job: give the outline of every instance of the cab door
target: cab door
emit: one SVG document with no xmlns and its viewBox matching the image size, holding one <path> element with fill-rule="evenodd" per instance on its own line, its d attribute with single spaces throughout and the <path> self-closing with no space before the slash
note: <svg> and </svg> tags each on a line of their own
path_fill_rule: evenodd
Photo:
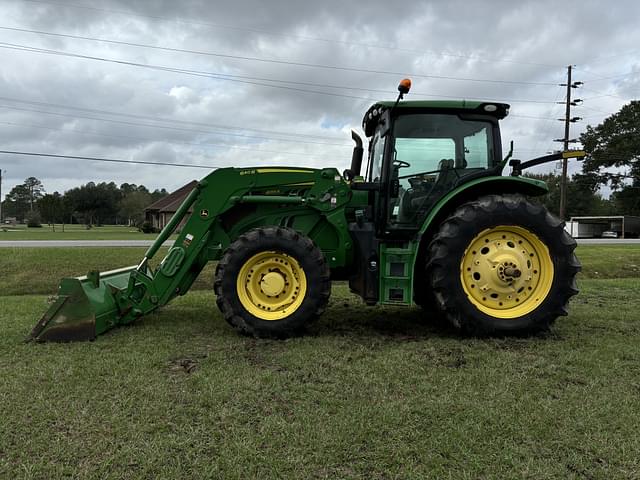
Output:
<svg viewBox="0 0 640 480">
<path fill-rule="evenodd" d="M 492 122 L 464 119 L 454 114 L 410 114 L 397 117 L 393 127 L 393 135 L 389 136 L 387 151 L 388 164 L 385 170 L 387 181 L 380 200 L 384 203 L 384 233 L 393 236 L 403 236 L 402 232 L 415 232 L 420 228 L 434 205 L 445 195 L 457 186 L 465 176 L 471 173 L 487 170 L 494 162 Z"/>
</svg>

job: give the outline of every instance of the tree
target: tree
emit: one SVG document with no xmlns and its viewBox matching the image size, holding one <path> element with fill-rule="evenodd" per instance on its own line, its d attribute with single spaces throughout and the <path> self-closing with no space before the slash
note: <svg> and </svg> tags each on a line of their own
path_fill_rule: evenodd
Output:
<svg viewBox="0 0 640 480">
<path fill-rule="evenodd" d="M 632 101 L 627 105 L 623 106 L 620 111 L 605 119 L 602 123 L 595 127 L 587 126 L 586 130 L 580 137 L 587 155 L 583 164 L 583 171 L 597 173 L 600 184 L 610 182 L 614 188 L 626 179 L 630 179 L 634 181 L 640 181 L 640 101 Z M 615 172 L 607 171 L 605 169 L 614 167 L 619 169 Z"/>
<path fill-rule="evenodd" d="M 5 202 L 3 202 L 3 210 L 5 216 L 15 216 L 18 221 L 24 221 L 27 212 L 34 211 L 34 207 L 36 203 L 44 194 L 44 188 L 40 180 L 34 177 L 28 177 L 22 184 L 14 186 L 7 196 Z"/>
<path fill-rule="evenodd" d="M 44 187 L 41 181 L 34 177 L 28 177 L 23 184 L 26 188 L 28 192 L 30 211 L 34 211 L 34 205 L 44 194 Z"/>
<path fill-rule="evenodd" d="M 59 222 L 64 224 L 64 220 L 63 198 L 57 191 L 52 194 L 45 194 L 38 202 L 38 209 L 44 222 L 52 226 L 53 231 L 55 231 L 55 223 Z"/>
<path fill-rule="evenodd" d="M 5 216 L 9 217 L 13 216 L 20 222 L 24 220 L 26 214 L 29 210 L 29 191 L 23 184 L 14 186 L 8 194 L 7 194 L 5 202 L 3 204 L 3 209 Z"/>
<path fill-rule="evenodd" d="M 65 195 L 72 209 L 83 222 L 87 225 L 100 225 L 104 222 L 116 222 L 118 211 L 118 205 L 122 195 L 115 183 L 98 183 L 90 182 L 85 185 L 67 191 Z"/>
<path fill-rule="evenodd" d="M 640 186 L 635 186 L 627 186 L 618 191 L 614 192 L 611 197 L 617 214 L 640 216 Z"/>
<path fill-rule="evenodd" d="M 163 189 L 157 189 L 155 190 L 151 193 L 152 201 L 155 202 L 163 198 L 169 194 L 165 188 L 161 188 Z"/>
<path fill-rule="evenodd" d="M 611 213 L 611 202 L 602 198 L 598 193 L 598 182 L 596 177 L 592 174 L 575 174 L 567 180 L 567 218 L 574 216 L 605 215 Z M 557 215 L 559 210 L 560 190 L 560 185 L 561 177 L 552 173 L 547 174 L 526 174 L 527 177 L 545 181 L 549 188 L 549 193 L 540 199 L 548 210 Z"/>
<path fill-rule="evenodd" d="M 119 213 L 123 218 L 127 219 L 129 226 L 139 226 L 144 220 L 144 209 L 153 202 L 151 195 L 147 192 L 135 190 L 124 196 L 120 202 L 120 208 Z"/>
<path fill-rule="evenodd" d="M 583 166 L 583 173 L 595 175 L 599 184 L 609 184 L 614 191 L 613 197 L 616 208 L 617 214 L 637 215 L 640 210 L 637 199 L 640 192 L 640 101 L 635 100 L 622 107 L 620 111 L 605 119 L 602 123 L 595 127 L 588 126 L 580 138 L 587 153 Z"/>
<path fill-rule="evenodd" d="M 139 185 L 139 186 L 135 184 L 123 183 L 119 187 L 122 194 L 126 196 L 127 195 L 134 192 L 138 192 L 149 193 L 149 190 L 143 185 Z"/>
</svg>

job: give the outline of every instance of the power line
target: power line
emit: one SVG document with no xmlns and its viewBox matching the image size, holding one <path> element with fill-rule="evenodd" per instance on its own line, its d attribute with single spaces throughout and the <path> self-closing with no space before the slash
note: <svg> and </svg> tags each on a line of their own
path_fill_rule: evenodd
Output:
<svg viewBox="0 0 640 480">
<path fill-rule="evenodd" d="M 510 113 L 509 117 L 513 117 L 531 119 L 542 120 L 549 121 L 553 121 L 557 120 L 555 118 L 547 117 L 531 116 L 527 115 L 511 114 Z"/>
<path fill-rule="evenodd" d="M 600 95 L 597 97 L 588 97 L 584 99 L 585 101 L 598 98 L 605 97 L 617 98 L 626 101 L 631 100 L 628 98 L 626 98 L 622 96 L 615 94 L 606 93 L 594 90 L 589 88 L 583 87 L 583 90 Z"/>
<path fill-rule="evenodd" d="M 549 123 L 543 136 L 539 137 L 536 143 L 536 151 L 539 151 L 538 148 L 541 142 L 550 135 L 551 131 L 553 128 L 553 124 Z M 550 115 L 554 115 L 554 113 L 557 108 L 557 102 L 562 92 L 562 88 L 558 85 L 554 99 L 553 106 L 550 111 Z"/>
<path fill-rule="evenodd" d="M 0 108 L 6 108 L 21 111 L 25 111 L 50 115 L 67 117 L 76 119 L 81 118 L 91 120 L 95 120 L 104 122 L 121 124 L 125 125 L 165 129 L 175 131 L 183 131 L 199 133 L 210 134 L 208 131 L 167 126 L 163 125 L 152 125 L 133 122 L 129 122 L 121 120 L 109 119 L 78 115 L 73 115 L 57 112 L 51 112 L 42 110 L 17 107 L 4 105 L 0 105 Z M 281 141 L 287 142 L 283 138 Z M 278 139 L 272 139 L 277 141 Z"/>
<path fill-rule="evenodd" d="M 71 53 L 7 43 L 0 41 L 0 48 L 37 53 L 54 55 L 119 64 L 144 68 L 161 71 L 183 74 L 193 76 L 223 80 L 246 84 L 262 86 L 274 88 L 329 96 L 371 101 L 375 99 L 369 97 L 365 97 L 298 88 L 281 85 L 267 84 L 253 81 L 241 80 L 239 75 L 222 74 L 162 66 L 112 59 L 101 57 Z"/>
<path fill-rule="evenodd" d="M 616 112 L 607 112 L 603 110 L 591 107 L 588 107 L 584 105 L 578 105 L 579 108 L 583 108 L 591 111 L 598 112 L 604 115 L 611 115 Z M 586 117 L 583 118 L 588 118 L 593 117 L 598 115 L 590 115 Z"/>
<path fill-rule="evenodd" d="M 56 128 L 39 125 L 23 124 L 12 122 L 6 122 L 0 121 L 0 124 L 11 126 L 42 129 L 67 133 L 76 133 L 84 135 L 93 135 L 112 138 L 116 138 L 155 142 L 159 141 L 163 143 L 177 145 L 189 145 L 202 147 L 207 146 L 221 147 L 246 151 L 253 151 L 263 153 L 269 153 L 281 155 L 288 155 L 307 158 L 305 159 L 329 159 L 329 157 L 324 157 L 310 156 L 303 152 L 290 152 L 260 149 L 231 145 L 210 143 L 206 142 L 191 142 L 171 140 L 139 137 L 133 136 L 105 134 L 96 132 L 89 132 L 73 129 Z"/>
<path fill-rule="evenodd" d="M 639 72 L 630 72 L 623 74 L 619 74 L 611 76 L 603 76 L 586 69 L 579 69 L 587 73 L 595 76 L 599 78 L 589 80 L 589 83 L 599 82 L 601 81 L 622 78 L 633 75 L 638 75 Z"/>
<path fill-rule="evenodd" d="M 310 90 L 291 88 L 280 85 L 264 84 L 255 82 L 270 82 L 288 85 L 296 85 L 345 90 L 345 85 L 336 85 L 319 83 L 277 79 L 261 77 L 213 72 L 209 72 L 136 63 L 70 53 L 47 49 L 0 42 L 0 48 L 4 48 L 35 53 L 40 53 L 111 62 L 129 65 L 198 76 L 210 77 L 222 80 L 245 79 L 253 82 L 238 82 L 277 88 L 284 88 L 304 92 L 373 101 L 376 99 L 369 97 L 363 97 Z M 473 97 L 477 100 L 482 100 L 504 102 L 542 104 L 549 103 L 548 101 L 525 99 L 497 99 L 493 97 Z M 427 97 L 457 99 L 457 96 L 418 92 L 414 91 L 412 97 Z M 351 86 L 347 89 L 364 92 L 388 94 L 389 90 L 367 88 Z M 160 47 L 124 42 L 96 39 L 94 40 L 153 48 L 162 48 Z M 167 50 L 184 51 L 179 49 L 169 49 Z M 94 39 L 89 37 L 76 37 L 79 38 Z M 486 81 L 484 80 L 470 80 L 474 81 Z M 0 29 L 9 27 L 0 27 Z"/>
<path fill-rule="evenodd" d="M 175 23 L 182 23 L 208 27 L 250 32 L 288 38 L 294 38 L 302 40 L 355 46 L 368 48 L 385 49 L 423 55 L 428 54 L 439 56 L 459 58 L 493 63 L 500 62 L 557 68 L 561 65 L 555 65 L 540 63 L 511 60 L 499 58 L 485 58 L 477 56 L 455 54 L 447 52 L 439 52 L 410 49 L 395 46 L 371 44 L 341 40 L 282 33 L 252 28 L 226 25 L 210 23 L 206 22 L 141 14 L 136 12 L 107 9 L 83 5 L 71 4 L 64 2 L 60 2 L 41 0 L 23 0 L 27 2 L 45 4 L 49 4 L 67 7 L 86 9 L 106 13 L 125 15 L 152 19 Z"/>
<path fill-rule="evenodd" d="M 399 76 L 409 76 L 419 78 L 437 79 L 498 84 L 516 84 L 536 86 L 548 86 L 556 84 L 547 82 L 533 82 L 496 79 L 485 79 L 424 74 L 378 70 L 341 66 L 296 62 L 231 55 L 211 54 L 223 58 L 237 59 L 311 68 L 316 68 L 363 73 Z M 211 72 L 206 72 L 140 63 L 61 51 L 5 42 L 0 42 L 0 47 L 9 49 L 49 54 L 108 62 L 156 69 L 204 76 L 233 77 L 230 75 Z M 362 99 L 363 97 L 358 97 L 314 91 L 311 93 L 316 93 Z M 280 87 L 295 90 L 301 90 L 288 87 Z M 371 100 L 370 98 L 363 99 Z"/>
<path fill-rule="evenodd" d="M 639 50 L 634 50 L 632 51 L 628 51 L 626 52 L 608 56 L 594 57 L 582 63 L 586 64 L 599 63 L 613 61 L 611 60 L 622 56 L 635 55 L 637 55 L 638 51 Z"/>
<path fill-rule="evenodd" d="M 84 160 L 100 162 L 138 164 L 162 166 L 167 166 L 191 168 L 205 168 L 210 170 L 220 168 L 218 167 L 204 165 L 161 162 L 156 162 L 132 160 L 128 160 L 105 158 L 97 157 L 77 156 L 54 154 L 30 152 L 18 151 L 0 150 L 0 154 L 31 156 L 39 157 L 62 158 L 80 160 Z"/>
<path fill-rule="evenodd" d="M 63 113 L 21 108 L 8 105 L 0 105 L 1 107 L 18 110 L 31 111 L 54 115 L 68 116 L 74 118 L 82 118 L 101 121 L 121 123 L 128 125 L 139 126 L 154 128 L 166 128 L 183 131 L 188 131 L 213 135 L 240 137 L 244 138 L 280 141 L 287 143 L 294 143 L 344 147 L 351 146 L 347 144 L 320 142 L 301 140 L 294 140 L 285 138 L 261 136 L 248 135 L 230 132 L 219 132 L 212 130 L 185 129 L 173 126 L 165 126 L 132 122 L 127 122 L 88 116 L 63 114 Z M 240 127 L 227 127 L 198 122 L 183 121 L 175 119 L 113 112 L 111 111 L 78 107 L 45 102 L 38 102 L 15 99 L 0 96 L 0 100 L 36 106 L 43 106 L 71 110 L 130 118 L 148 120 L 155 122 L 173 123 L 191 125 L 201 125 L 207 127 L 211 126 L 215 128 L 236 128 L 240 129 Z M 318 138 L 332 138 L 330 137 L 322 137 L 318 136 Z M 277 132 L 270 132 L 274 134 L 281 134 Z"/>
<path fill-rule="evenodd" d="M 175 131 L 181 131 L 206 134 L 211 134 L 212 132 L 205 130 L 201 130 L 190 128 L 185 128 L 174 126 L 147 124 L 135 122 L 82 115 L 48 111 L 39 109 L 19 107 L 11 105 L 4 105 L 0 104 L 0 108 L 5 108 L 13 110 L 30 112 L 76 119 L 78 118 L 118 124 L 157 129 L 157 128 Z M 325 144 L 321 142 L 297 142 L 285 139 L 262 137 L 275 141 L 281 141 L 287 143 L 307 143 L 342 147 L 347 148 L 351 145 L 333 144 Z M 516 117 L 549 121 L 555 120 L 554 118 L 540 117 L 513 114 L 512 117 Z M 113 115 L 120 115 L 118 113 L 96 110 L 95 111 Z M 44 102 L 24 102 L 29 103 L 42 104 L 55 106 L 58 104 L 47 104 Z M 71 107 L 59 106 L 63 108 L 75 109 L 77 107 Z M 213 133 L 217 135 L 228 135 L 225 133 Z M 11 100 L 13 101 L 22 102 L 19 100 Z"/>
<path fill-rule="evenodd" d="M 212 56 L 222 56 L 216 53 L 184 49 L 137 43 L 105 39 L 93 37 L 65 34 L 10 27 L 0 26 L 0 29 L 14 31 L 40 34 L 59 37 L 102 42 L 112 44 L 131 46 L 183 53 Z M 330 88 L 334 89 L 345 90 L 345 85 L 334 85 L 317 83 L 265 78 L 260 77 L 214 73 L 210 74 L 233 78 L 242 78 L 251 80 L 264 81 L 296 85 Z M 522 103 L 550 103 L 546 101 L 523 99 L 503 99 L 497 100 L 491 97 L 473 97 L 478 100 L 503 101 Z M 419 92 L 413 91 L 412 96 L 416 97 L 421 96 L 443 98 L 459 98 L 455 96 Z M 389 94 L 388 90 L 364 88 L 365 87 L 348 87 L 353 90 L 376 93 Z M 249 59 L 251 57 L 245 57 L 229 56 L 235 58 Z M 205 74 L 208 72 L 203 72 L 193 71 L 199 73 Z"/>
</svg>

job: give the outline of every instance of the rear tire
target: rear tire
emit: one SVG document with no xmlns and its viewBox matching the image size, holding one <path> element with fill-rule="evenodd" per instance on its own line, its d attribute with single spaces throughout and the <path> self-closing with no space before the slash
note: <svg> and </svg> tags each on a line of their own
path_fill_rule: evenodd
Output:
<svg viewBox="0 0 640 480">
<path fill-rule="evenodd" d="M 264 227 L 254 229 L 242 235 L 230 245 L 217 266 L 214 287 L 217 298 L 216 302 L 226 321 L 240 332 L 258 337 L 283 338 L 297 334 L 324 311 L 330 297 L 330 273 L 325 257 L 312 240 L 292 229 L 277 227 Z"/>
<path fill-rule="evenodd" d="M 454 327 L 468 334 L 477 335 L 515 333 L 522 334 L 546 331 L 558 316 L 566 315 L 569 298 L 578 293 L 575 278 L 581 267 L 573 252 L 576 246 L 576 241 L 565 232 L 563 222 L 551 214 L 541 205 L 530 202 L 522 195 L 485 196 L 461 206 L 443 222 L 429 246 L 427 262 L 427 275 L 435 303 Z"/>
</svg>

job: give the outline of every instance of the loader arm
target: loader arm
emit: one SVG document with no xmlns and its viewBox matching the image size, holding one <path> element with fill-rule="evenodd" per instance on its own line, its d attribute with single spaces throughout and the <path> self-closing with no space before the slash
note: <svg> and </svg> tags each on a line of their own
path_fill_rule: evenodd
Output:
<svg viewBox="0 0 640 480">
<path fill-rule="evenodd" d="M 329 225 L 341 248 L 331 250 L 330 262 L 335 266 L 346 266 L 350 245 L 343 208 L 350 198 L 350 190 L 335 169 L 283 168 L 223 169 L 216 170 L 199 182 L 149 248 L 138 265 L 102 273 L 94 271 L 82 277 L 63 279 L 58 290 L 57 298 L 33 329 L 27 340 L 46 341 L 90 340 L 116 326 L 130 323 L 164 305 L 177 296 L 185 294 L 208 262 L 219 259 L 222 253 L 235 237 L 261 220 L 262 216 L 254 214 L 233 224 L 224 221 L 226 212 L 243 205 L 257 205 L 267 212 L 276 212 L 263 216 L 265 222 L 294 221 L 296 217 L 290 212 L 302 212 L 313 220 L 299 226 L 309 234 L 327 235 L 318 225 Z M 181 232 L 157 268 L 151 268 L 151 261 L 165 242 L 179 226 Z"/>
</svg>

